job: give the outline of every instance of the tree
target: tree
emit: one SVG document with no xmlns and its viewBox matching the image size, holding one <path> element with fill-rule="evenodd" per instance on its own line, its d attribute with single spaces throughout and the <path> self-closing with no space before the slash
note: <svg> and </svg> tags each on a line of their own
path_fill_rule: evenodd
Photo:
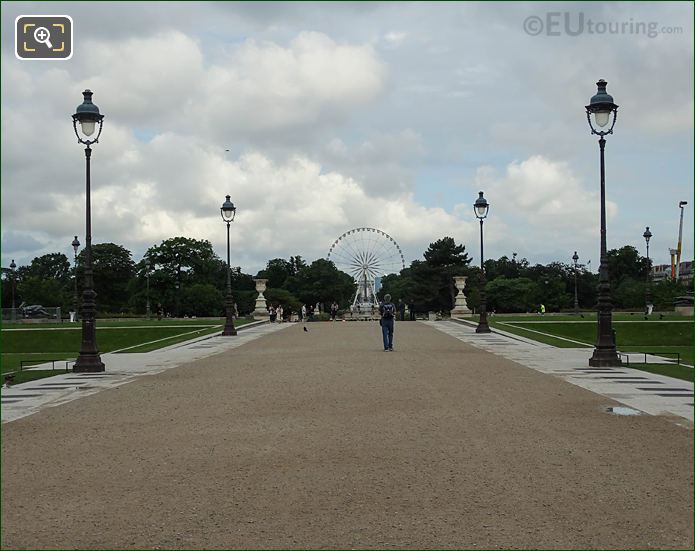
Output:
<svg viewBox="0 0 695 551">
<path fill-rule="evenodd" d="M 206 240 L 200 240 L 183 237 L 174 237 L 163 241 L 160 245 L 150 247 L 145 253 L 142 266 L 138 274 L 139 282 L 137 286 L 140 294 L 145 283 L 144 271 L 146 263 L 150 262 L 154 268 L 150 277 L 150 286 L 151 296 L 156 297 L 157 303 L 152 304 L 161 304 L 165 311 L 174 315 L 181 315 L 182 297 L 182 290 L 196 284 L 210 284 L 220 290 L 224 290 L 226 286 L 227 265 L 215 253 L 210 242 Z"/>
<path fill-rule="evenodd" d="M 607 251 L 607 259 L 609 271 L 609 276 L 611 281 L 611 285 L 618 285 L 625 278 L 630 278 L 639 281 L 646 281 L 650 271 L 650 262 L 645 257 L 641 257 L 637 249 L 628 245 L 618 249 L 612 249 Z"/>
<path fill-rule="evenodd" d="M 263 278 L 268 280 L 267 285 L 270 288 L 282 288 L 287 278 L 296 275 L 292 263 L 280 258 L 277 258 L 272 260 L 268 261 L 266 268 L 257 274 L 257 278 Z"/>
<path fill-rule="evenodd" d="M 452 237 L 445 237 L 430 244 L 424 255 L 425 260 L 430 266 L 434 267 L 455 268 L 467 266 L 471 261 L 465 251 L 465 245 L 457 245 Z"/>
<path fill-rule="evenodd" d="M 94 289 L 97 293 L 96 304 L 99 312 L 121 313 L 127 310 L 129 306 L 129 284 L 135 273 L 135 265 L 132 259 L 131 252 L 120 245 L 112 243 L 92 244 L 92 262 L 94 282 Z M 84 286 L 84 267 L 86 260 L 86 250 L 82 250 L 78 256 L 78 286 Z"/>
<path fill-rule="evenodd" d="M 282 305 L 285 313 L 293 312 L 296 313 L 301 309 L 302 302 L 287 290 L 280 288 L 268 288 L 264 294 L 268 305 L 274 305 L 272 306 Z"/>
<path fill-rule="evenodd" d="M 536 311 L 538 306 L 536 301 L 538 293 L 538 284 L 527 278 L 517 278 L 509 279 L 504 276 L 500 276 L 487 283 L 486 287 L 486 291 L 488 299 L 488 308 L 500 313 L 519 312 L 527 312 Z"/>
<path fill-rule="evenodd" d="M 23 279 L 29 277 L 35 277 L 41 279 L 53 279 L 63 284 L 69 281 L 71 273 L 71 267 L 67 256 L 61 253 L 51 253 L 34 258 L 29 266 L 24 266 L 17 269 L 17 273 L 18 279 Z"/>
<path fill-rule="evenodd" d="M 17 294 L 21 296 L 21 300 L 28 305 L 37 304 L 49 307 L 59 307 L 64 308 L 72 303 L 71 295 L 67 297 L 65 295 L 65 287 L 58 279 L 45 279 L 34 276 L 29 276 L 22 279 L 17 285 Z M 18 307 L 21 303 L 16 300 L 16 304 Z"/>
<path fill-rule="evenodd" d="M 324 303 L 329 303 L 335 300 L 342 307 L 348 306 L 355 292 L 356 288 L 353 278 L 349 275 L 337 269 L 333 262 L 325 259 L 318 259 L 308 266 L 301 268 L 297 275 L 288 279 L 284 287 L 305 304 Z"/>
<path fill-rule="evenodd" d="M 213 285 L 209 284 L 204 284 L 196 283 L 181 290 L 180 315 L 185 316 L 222 316 L 224 312 L 223 293 Z"/>
</svg>

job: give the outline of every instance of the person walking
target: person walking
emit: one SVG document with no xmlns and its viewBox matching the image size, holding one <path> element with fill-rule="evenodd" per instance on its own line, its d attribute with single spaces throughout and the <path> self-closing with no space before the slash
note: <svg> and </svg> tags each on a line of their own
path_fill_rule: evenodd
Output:
<svg viewBox="0 0 695 551">
<path fill-rule="evenodd" d="M 406 307 L 405 302 L 401 301 L 403 300 L 401 299 L 398 300 L 398 305 L 399 321 L 405 321 L 405 311 Z"/>
<path fill-rule="evenodd" d="M 335 322 L 336 318 L 338 310 L 338 304 L 334 301 L 332 302 L 330 310 L 331 320 Z"/>
<path fill-rule="evenodd" d="M 387 293 L 384 297 L 384 301 L 379 305 L 379 312 L 381 316 L 380 321 L 382 332 L 384 351 L 393 351 L 393 337 L 396 311 L 396 307 L 391 301 L 391 295 Z"/>
</svg>

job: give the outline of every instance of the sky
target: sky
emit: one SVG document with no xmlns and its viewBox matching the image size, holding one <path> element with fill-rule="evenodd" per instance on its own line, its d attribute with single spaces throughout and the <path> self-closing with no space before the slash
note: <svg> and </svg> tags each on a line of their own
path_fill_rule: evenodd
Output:
<svg viewBox="0 0 695 551">
<path fill-rule="evenodd" d="M 226 227 L 218 211 L 228 193 L 238 210 L 231 228 L 231 263 L 254 275 L 270 259 L 300 255 L 309 261 L 325 256 L 337 238 L 353 228 L 374 227 L 388 234 L 400 247 L 407 265 L 436 240 L 448 235 L 463 245 L 475 264 L 480 262 L 479 227 L 472 205 L 482 190 L 491 206 L 484 226 L 486 259 L 514 253 L 532 263 L 570 262 L 574 252 L 596 272 L 599 263 L 600 213 L 599 147 L 587 124 L 585 108 L 602 77 L 619 108 L 614 133 L 606 138 L 607 248 L 632 245 L 645 255 L 644 226 L 652 231 L 649 253 L 655 264 L 668 263 L 678 240 L 679 201 L 685 201 L 683 260 L 693 259 L 693 5 L 688 2 L 591 3 L 361 2 L 2 2 L 1 261 L 6 268 L 12 259 L 20 266 L 45 253 L 62 252 L 72 260 L 72 237 L 85 241 L 85 167 L 83 147 L 76 142 L 71 118 L 87 87 L 104 117 L 103 132 L 91 158 L 92 243 L 114 242 L 127 247 L 137 263 L 148 248 L 176 235 L 209 240 L 220 257 L 226 259 Z M 15 58 L 15 17 L 46 14 L 70 15 L 74 23 L 74 54 L 68 61 L 28 61 Z"/>
</svg>

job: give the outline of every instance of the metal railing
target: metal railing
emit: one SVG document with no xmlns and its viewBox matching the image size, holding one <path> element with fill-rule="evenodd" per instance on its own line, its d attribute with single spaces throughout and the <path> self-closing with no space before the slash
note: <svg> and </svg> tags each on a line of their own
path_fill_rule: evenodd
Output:
<svg viewBox="0 0 695 551">
<path fill-rule="evenodd" d="M 26 369 L 33 369 L 25 366 L 31 366 L 32 364 L 36 367 L 43 364 L 51 363 L 51 370 L 55 371 L 56 367 L 56 362 L 61 362 L 65 361 L 65 365 L 65 371 L 68 372 L 68 365 L 69 361 L 74 362 L 75 360 L 66 361 L 62 358 L 57 359 L 44 359 L 40 360 L 36 359 L 30 360 L 20 360 L 20 364 L 19 369 L 20 372 Z"/>
</svg>

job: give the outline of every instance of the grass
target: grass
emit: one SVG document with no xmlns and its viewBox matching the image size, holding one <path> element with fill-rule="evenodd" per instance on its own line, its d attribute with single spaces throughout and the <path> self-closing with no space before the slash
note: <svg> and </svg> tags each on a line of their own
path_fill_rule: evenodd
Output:
<svg viewBox="0 0 695 551">
<path fill-rule="evenodd" d="M 13 383 L 14 385 L 22 383 L 40 379 L 57 375 L 65 373 L 64 369 L 62 370 L 40 370 L 30 370 L 18 372 L 14 373 Z"/>
<path fill-rule="evenodd" d="M 633 315 L 621 313 L 613 315 L 613 327 L 616 332 L 616 344 L 620 352 L 650 353 L 670 358 L 677 352 L 682 362 L 693 366 L 693 318 L 673 314 L 664 316 L 663 320 L 653 315 L 645 321 L 642 314 Z M 596 337 L 596 313 L 584 313 L 585 317 L 561 315 L 494 315 L 489 320 L 492 327 L 561 348 L 593 347 Z M 692 381 L 692 368 L 680 367 L 669 364 L 649 364 L 649 369 L 643 368 L 644 364 L 633 364 L 629 366 L 652 372 L 652 366 L 662 371 L 653 371 Z"/>
<path fill-rule="evenodd" d="M 151 320 L 97 321 L 97 342 L 100 353 L 119 351 L 123 353 L 147 352 L 205 335 L 220 332 L 224 321 L 217 319 L 197 320 Z M 2 328 L 2 344 L 1 369 L 2 373 L 19 370 L 21 360 L 32 360 L 36 364 L 52 360 L 62 360 L 55 366 L 64 368 L 64 360 L 74 359 L 78 356 L 81 340 L 81 326 L 76 324 L 6 324 Z M 251 322 L 251 319 L 240 319 L 235 322 L 237 327 Z"/>
<path fill-rule="evenodd" d="M 681 365 L 667 364 L 645 364 L 633 363 L 631 362 L 628 367 L 639 370 L 671 377 L 687 381 L 694 382 L 695 371 L 692 368 Z"/>
</svg>

